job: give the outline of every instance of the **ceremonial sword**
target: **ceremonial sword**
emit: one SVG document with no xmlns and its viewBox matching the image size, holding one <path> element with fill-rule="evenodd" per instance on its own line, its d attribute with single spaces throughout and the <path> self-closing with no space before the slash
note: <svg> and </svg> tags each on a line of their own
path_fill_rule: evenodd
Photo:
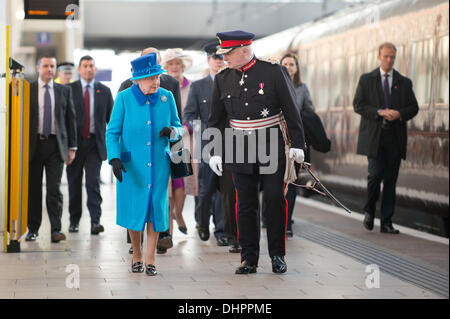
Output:
<svg viewBox="0 0 450 319">
<path fill-rule="evenodd" d="M 315 182 L 312 186 L 308 185 L 299 185 L 294 183 L 290 183 L 296 186 L 303 187 L 314 191 L 324 196 L 327 196 L 339 206 L 345 210 L 349 213 L 351 213 L 351 210 L 349 209 L 343 204 L 332 194 L 328 190 L 321 182 L 318 177 L 314 174 L 310 168 L 312 164 L 305 162 L 304 162 L 300 164 L 300 167 L 306 170 L 312 177 L 315 181 Z M 323 191 L 323 192 L 320 191 L 314 186 L 319 185 Z"/>
</svg>

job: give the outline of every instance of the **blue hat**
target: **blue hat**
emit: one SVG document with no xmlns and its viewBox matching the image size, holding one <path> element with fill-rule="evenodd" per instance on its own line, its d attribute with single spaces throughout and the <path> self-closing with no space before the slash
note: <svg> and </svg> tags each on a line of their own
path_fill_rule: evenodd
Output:
<svg viewBox="0 0 450 319">
<path fill-rule="evenodd" d="M 159 74 L 166 72 L 166 70 L 162 69 L 161 65 L 157 64 L 157 55 L 154 51 L 146 55 L 141 56 L 132 61 L 131 60 L 132 70 L 132 76 L 131 80 L 135 80 L 144 78 Z"/>
<path fill-rule="evenodd" d="M 221 47 L 217 50 L 216 54 L 224 54 L 229 52 L 233 49 L 237 47 L 247 46 L 252 44 L 252 39 L 256 36 L 252 33 L 239 30 L 235 30 L 237 31 L 221 32 L 217 33 L 216 36 L 218 39 Z"/>
<path fill-rule="evenodd" d="M 223 59 L 223 56 L 219 54 L 216 54 L 217 49 L 220 44 L 218 40 L 213 40 L 215 41 L 208 42 L 208 43 L 204 45 L 203 49 L 207 54 L 207 55 L 212 57 L 215 58 Z"/>
</svg>

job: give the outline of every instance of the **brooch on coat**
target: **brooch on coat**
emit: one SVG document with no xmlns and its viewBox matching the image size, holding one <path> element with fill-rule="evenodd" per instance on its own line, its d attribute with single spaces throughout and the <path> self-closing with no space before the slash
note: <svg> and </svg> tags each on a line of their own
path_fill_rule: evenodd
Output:
<svg viewBox="0 0 450 319">
<path fill-rule="evenodd" d="M 167 97 L 164 95 L 161 96 L 161 101 L 164 102 L 168 101 L 167 100 Z"/>
</svg>

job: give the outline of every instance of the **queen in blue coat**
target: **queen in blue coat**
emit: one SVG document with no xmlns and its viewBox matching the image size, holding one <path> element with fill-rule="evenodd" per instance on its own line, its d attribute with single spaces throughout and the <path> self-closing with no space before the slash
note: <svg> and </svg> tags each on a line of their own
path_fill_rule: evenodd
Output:
<svg viewBox="0 0 450 319">
<path fill-rule="evenodd" d="M 145 260 L 145 270 L 148 275 L 156 275 L 155 256 L 158 233 L 167 230 L 169 226 L 168 184 L 170 172 L 169 142 L 177 141 L 183 132 L 173 96 L 171 92 L 159 87 L 160 82 L 159 78 L 161 73 L 165 72 L 157 62 L 156 52 L 135 59 L 131 62 L 133 70 L 133 86 L 119 93 L 116 98 L 111 117 L 106 132 L 106 143 L 109 163 L 113 166 L 113 172 L 118 180 L 117 187 L 117 224 L 128 229 L 133 247 L 131 272 L 144 272 L 144 265 L 142 260 L 141 241 L 141 234 L 147 223 L 147 248 Z"/>
</svg>

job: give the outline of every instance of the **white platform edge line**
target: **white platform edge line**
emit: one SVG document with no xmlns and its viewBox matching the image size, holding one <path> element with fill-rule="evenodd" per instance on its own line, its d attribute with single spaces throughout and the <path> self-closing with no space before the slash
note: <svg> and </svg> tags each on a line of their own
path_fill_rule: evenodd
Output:
<svg viewBox="0 0 450 319">
<path fill-rule="evenodd" d="M 364 215 L 357 213 L 348 214 L 345 210 L 335 206 L 323 203 L 318 201 L 297 196 L 296 201 L 297 203 L 316 208 L 320 209 L 343 216 L 361 221 L 362 222 L 364 218 Z M 423 232 L 403 226 L 395 224 L 395 227 L 399 229 L 401 233 L 409 235 L 415 237 L 447 245 L 449 245 L 449 239 L 445 238 L 435 235 Z M 375 218 L 374 224 L 377 226 L 380 226 L 380 222 L 379 218 Z"/>
</svg>

